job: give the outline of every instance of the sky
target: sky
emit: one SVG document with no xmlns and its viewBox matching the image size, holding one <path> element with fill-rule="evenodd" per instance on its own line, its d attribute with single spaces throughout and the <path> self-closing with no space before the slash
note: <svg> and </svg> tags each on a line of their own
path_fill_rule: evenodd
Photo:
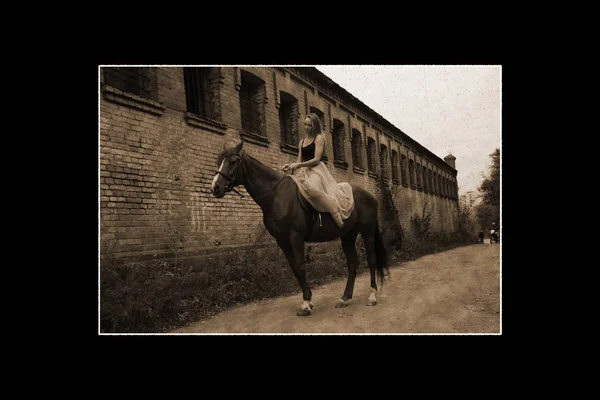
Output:
<svg viewBox="0 0 600 400">
<path fill-rule="evenodd" d="M 453 65 L 425 66 L 387 66 L 370 65 L 342 66 L 315 65 L 316 68 L 402 131 L 442 159 L 450 153 L 456 157 L 457 178 L 460 195 L 470 191 L 476 191 L 483 178 L 488 174 L 491 163 L 490 154 L 497 148 L 501 148 L 501 66 L 457 66 Z"/>
</svg>

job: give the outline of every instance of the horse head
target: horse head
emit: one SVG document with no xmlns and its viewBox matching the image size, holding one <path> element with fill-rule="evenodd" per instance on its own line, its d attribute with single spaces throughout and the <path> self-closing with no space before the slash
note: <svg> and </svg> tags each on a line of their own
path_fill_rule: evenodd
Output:
<svg viewBox="0 0 600 400">
<path fill-rule="evenodd" d="M 211 190 L 215 197 L 220 198 L 233 189 L 233 187 L 242 184 L 242 182 L 238 176 L 241 164 L 241 158 L 243 145 L 243 141 L 240 141 L 240 143 L 234 146 L 226 143 L 223 148 L 217 159 L 217 164 L 219 167 L 212 181 Z"/>
</svg>

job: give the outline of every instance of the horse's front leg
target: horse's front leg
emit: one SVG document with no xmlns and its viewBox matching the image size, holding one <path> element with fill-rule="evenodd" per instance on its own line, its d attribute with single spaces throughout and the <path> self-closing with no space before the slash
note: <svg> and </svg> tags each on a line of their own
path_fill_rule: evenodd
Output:
<svg viewBox="0 0 600 400">
<path fill-rule="evenodd" d="M 357 234 L 357 233 L 349 233 L 342 238 L 342 244 L 343 250 L 347 259 L 348 275 L 346 286 L 342 297 L 336 304 L 336 308 L 346 307 L 349 301 L 352 297 L 359 261 L 355 245 Z"/>
<path fill-rule="evenodd" d="M 314 305 L 311 301 L 312 296 L 312 292 L 306 280 L 304 247 L 304 240 L 302 236 L 294 232 L 291 232 L 288 238 L 278 239 L 277 242 L 289 261 L 290 266 L 301 287 L 303 294 L 303 303 L 297 311 L 297 316 L 306 316 L 311 315 Z"/>
<path fill-rule="evenodd" d="M 376 282 L 376 266 L 377 258 L 375 250 L 374 242 L 374 238 L 373 234 L 369 234 L 361 233 L 364 242 L 367 255 L 367 261 L 370 271 L 371 284 L 370 293 L 367 304 L 369 306 L 375 306 L 377 302 L 376 294 L 378 289 Z"/>
</svg>

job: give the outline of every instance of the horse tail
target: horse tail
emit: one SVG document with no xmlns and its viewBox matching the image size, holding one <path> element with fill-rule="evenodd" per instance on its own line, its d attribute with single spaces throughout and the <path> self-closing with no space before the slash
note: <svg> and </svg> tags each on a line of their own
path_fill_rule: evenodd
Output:
<svg viewBox="0 0 600 400">
<path fill-rule="evenodd" d="M 376 267 L 380 282 L 382 287 L 384 283 L 384 275 L 385 277 L 384 268 L 389 277 L 388 258 L 388 253 L 385 247 L 383 239 L 379 227 L 379 223 L 377 219 L 374 232 L 374 245 L 376 256 Z"/>
</svg>

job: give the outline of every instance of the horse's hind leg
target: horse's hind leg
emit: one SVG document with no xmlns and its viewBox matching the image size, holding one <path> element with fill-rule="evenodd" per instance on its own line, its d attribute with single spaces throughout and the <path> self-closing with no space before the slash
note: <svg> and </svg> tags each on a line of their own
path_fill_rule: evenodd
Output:
<svg viewBox="0 0 600 400">
<path fill-rule="evenodd" d="M 348 306 L 348 302 L 352 297 L 359 261 L 355 245 L 357 234 L 357 233 L 350 233 L 342 238 L 342 244 L 343 250 L 347 259 L 348 275 L 347 282 L 343 296 L 337 303 L 335 307 L 339 308 Z"/>
<path fill-rule="evenodd" d="M 303 292 L 303 303 L 297 311 L 297 316 L 306 316 L 311 315 L 314 305 L 311 300 L 312 296 L 312 292 L 306 280 L 304 247 L 304 239 L 299 235 L 291 232 L 290 240 L 278 240 L 277 242 L 287 258 L 294 274 L 298 281 Z"/>
<path fill-rule="evenodd" d="M 366 234 L 361 232 L 365 246 L 367 255 L 367 260 L 370 271 L 371 285 L 370 293 L 367 304 L 369 306 L 373 306 L 377 304 L 376 294 L 377 290 L 376 275 L 377 260 L 376 256 L 374 240 L 374 233 Z"/>
</svg>

